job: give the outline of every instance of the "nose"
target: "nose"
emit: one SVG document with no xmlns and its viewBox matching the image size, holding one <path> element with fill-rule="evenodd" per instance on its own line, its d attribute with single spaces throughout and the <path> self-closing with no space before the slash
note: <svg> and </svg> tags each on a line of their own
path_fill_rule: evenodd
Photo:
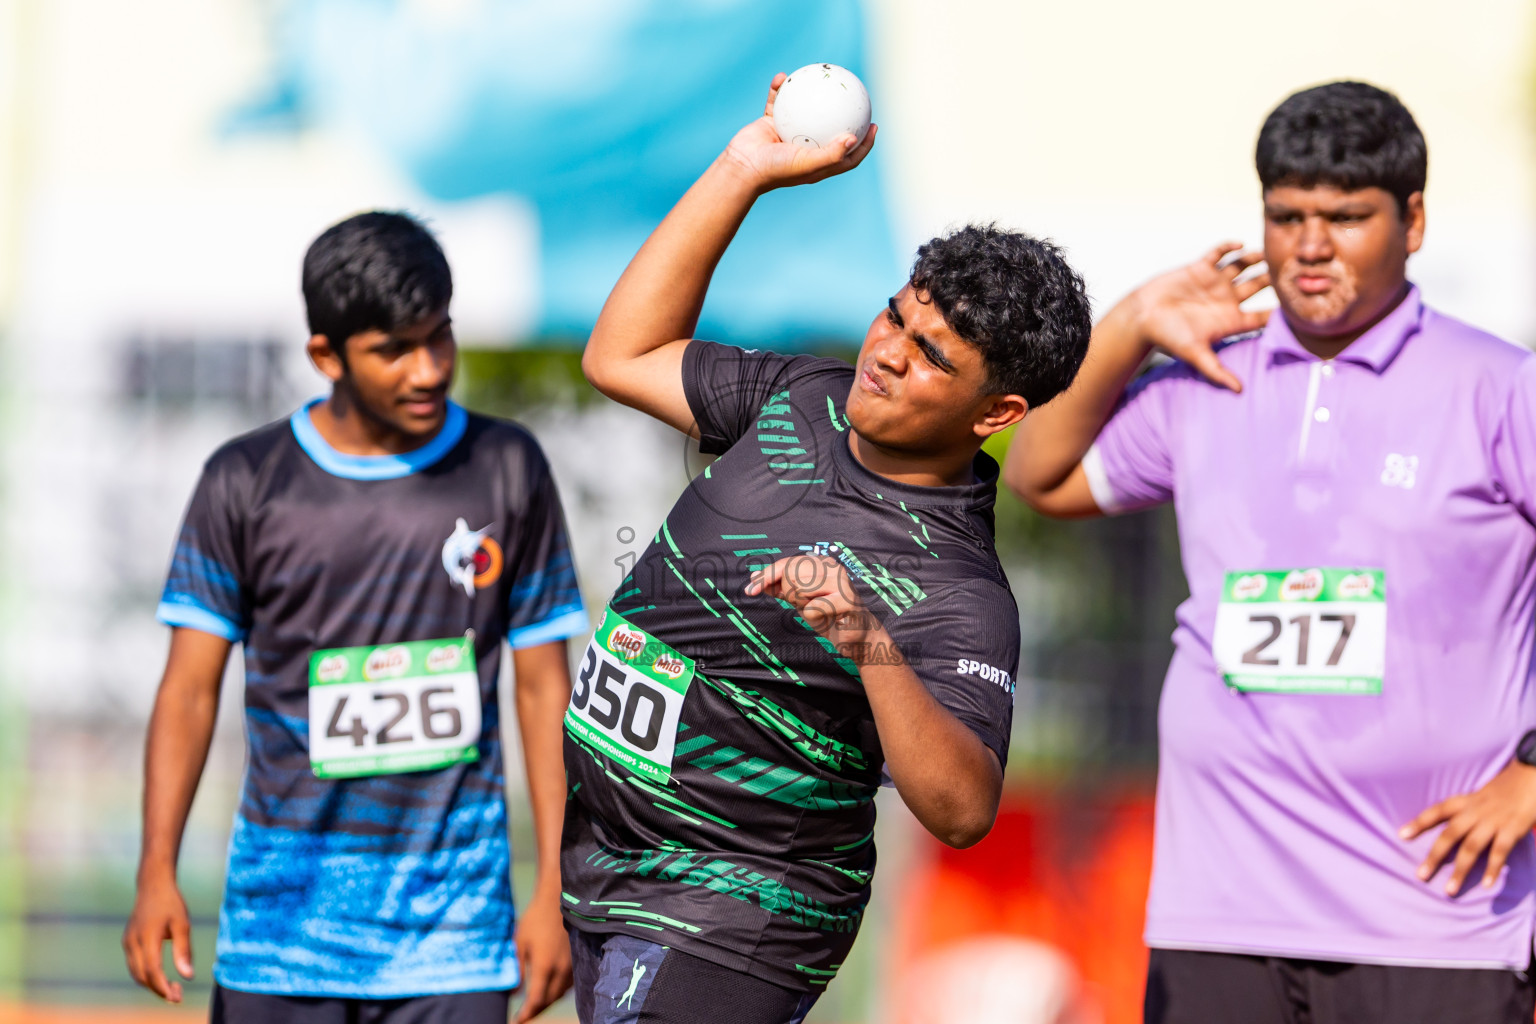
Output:
<svg viewBox="0 0 1536 1024">
<path fill-rule="evenodd" d="M 898 376 L 904 374 L 907 367 L 908 358 L 907 351 L 908 345 L 904 332 L 894 331 L 880 339 L 873 348 L 872 357 L 879 367 Z"/>
<path fill-rule="evenodd" d="M 1307 216 L 1303 221 L 1301 236 L 1296 255 L 1301 261 L 1309 263 L 1324 263 L 1332 260 L 1334 255 L 1329 223 L 1322 216 Z"/>
<path fill-rule="evenodd" d="M 452 372 L 453 364 L 453 346 L 425 344 L 416 346 L 411 353 L 409 369 L 409 383 L 412 388 L 423 391 L 436 390 L 444 386 Z"/>
</svg>

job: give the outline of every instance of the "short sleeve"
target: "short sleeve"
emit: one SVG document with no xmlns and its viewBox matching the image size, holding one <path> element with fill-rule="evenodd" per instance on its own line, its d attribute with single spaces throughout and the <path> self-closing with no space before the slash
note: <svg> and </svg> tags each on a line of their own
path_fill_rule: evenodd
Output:
<svg viewBox="0 0 1536 1024">
<path fill-rule="evenodd" d="M 531 443 L 522 492 L 527 501 L 514 519 L 507 552 L 510 582 L 507 637 L 514 650 L 586 634 L 590 626 L 580 592 L 561 503 L 547 463 L 538 447 Z"/>
<path fill-rule="evenodd" d="M 1536 523 L 1536 466 L 1536 359 L 1526 358 L 1520 364 L 1502 413 L 1495 428 L 1490 448 L 1493 481 L 1525 519 Z"/>
<path fill-rule="evenodd" d="M 927 690 L 1006 764 L 1011 730 L 1020 643 L 1018 610 L 1009 591 L 994 582 L 978 580 L 949 587 L 885 622 L 902 653 Z"/>
<path fill-rule="evenodd" d="M 1145 508 L 1173 500 L 1174 470 L 1169 441 L 1169 405 L 1180 364 L 1157 368 L 1131 383 L 1082 462 L 1094 500 L 1102 513 L 1113 514 Z"/>
<path fill-rule="evenodd" d="M 683 379 L 685 393 L 700 431 L 700 447 L 703 454 L 722 455 L 754 426 L 769 398 L 785 387 L 789 369 L 795 358 L 768 351 L 743 349 L 707 341 L 693 340 L 684 352 Z"/>
<path fill-rule="evenodd" d="M 207 463 L 190 501 L 173 553 L 169 572 L 157 612 L 158 620 L 170 626 L 195 629 L 236 642 L 244 641 L 250 626 L 249 592 L 243 581 L 240 546 L 243 529 L 243 509 L 235 494 L 231 460 L 216 457 Z"/>
</svg>

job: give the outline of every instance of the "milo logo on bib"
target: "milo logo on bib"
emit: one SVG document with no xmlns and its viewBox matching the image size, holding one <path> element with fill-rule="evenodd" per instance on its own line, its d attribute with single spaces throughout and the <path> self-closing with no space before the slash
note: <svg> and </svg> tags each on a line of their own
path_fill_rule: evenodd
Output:
<svg viewBox="0 0 1536 1024">
<path fill-rule="evenodd" d="M 605 645 L 611 650 L 628 660 L 632 660 L 640 655 L 647 647 L 648 636 L 640 630 L 618 625 L 609 635 Z"/>
<path fill-rule="evenodd" d="M 1322 593 L 1324 582 L 1324 575 L 1320 569 L 1294 570 L 1287 573 L 1281 583 L 1279 598 L 1283 601 L 1305 601 L 1316 600 Z"/>
<path fill-rule="evenodd" d="M 410 669 L 412 659 L 409 650 L 402 645 L 383 648 L 375 648 L 368 654 L 363 666 L 363 678 L 370 681 L 403 677 Z"/>
</svg>

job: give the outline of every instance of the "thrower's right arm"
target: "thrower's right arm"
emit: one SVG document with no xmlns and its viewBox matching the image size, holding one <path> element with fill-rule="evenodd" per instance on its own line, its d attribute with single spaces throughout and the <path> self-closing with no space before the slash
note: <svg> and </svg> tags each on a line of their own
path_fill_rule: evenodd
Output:
<svg viewBox="0 0 1536 1024">
<path fill-rule="evenodd" d="M 857 167 L 874 143 L 873 125 L 861 144 L 848 134 L 819 149 L 803 148 L 780 140 L 772 124 L 773 103 L 785 75 L 773 79 L 763 116 L 746 125 L 675 206 L 634 257 L 607 300 L 585 349 L 581 365 L 588 381 L 607 397 L 646 413 L 692 435 L 699 435 L 683 388 L 682 357 L 696 326 L 714 269 L 758 196 L 775 188 L 816 181 Z"/>
</svg>

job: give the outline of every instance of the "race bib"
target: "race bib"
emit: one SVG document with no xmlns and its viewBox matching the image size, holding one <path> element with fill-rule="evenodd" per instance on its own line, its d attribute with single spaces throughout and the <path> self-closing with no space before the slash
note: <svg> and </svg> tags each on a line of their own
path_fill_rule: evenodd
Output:
<svg viewBox="0 0 1536 1024">
<path fill-rule="evenodd" d="M 316 651 L 310 659 L 309 742 L 312 771 L 320 778 L 337 778 L 429 770 L 477 759 L 481 724 L 481 698 L 472 634 L 460 638 Z"/>
<path fill-rule="evenodd" d="M 694 676 L 694 662 L 636 627 L 610 608 L 586 649 L 565 717 L 565 727 L 572 737 L 643 776 L 664 783 L 670 781 L 672 761 L 683 701 Z"/>
<path fill-rule="evenodd" d="M 1324 694 L 1380 694 L 1382 687 L 1385 659 L 1387 610 L 1384 571 L 1372 569 L 1307 569 L 1227 573 L 1216 620 L 1212 654 L 1228 686 L 1240 691 Z"/>
</svg>

